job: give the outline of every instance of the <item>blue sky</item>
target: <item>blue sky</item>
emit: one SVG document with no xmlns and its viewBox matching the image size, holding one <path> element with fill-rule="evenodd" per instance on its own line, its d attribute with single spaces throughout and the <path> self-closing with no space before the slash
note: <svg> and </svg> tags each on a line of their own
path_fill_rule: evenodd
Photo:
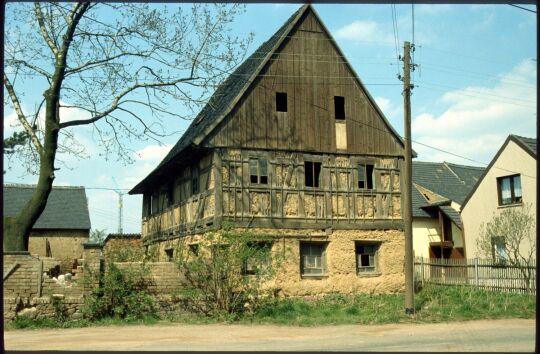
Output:
<svg viewBox="0 0 540 354">
<path fill-rule="evenodd" d="M 419 65 L 413 76 L 415 87 L 412 98 L 412 140 L 432 147 L 412 143 L 420 161 L 443 161 L 481 166 L 489 162 L 509 134 L 515 134 L 536 138 L 536 25 L 536 14 L 507 5 L 414 5 L 414 19 L 415 63 Z M 403 133 L 403 103 L 401 83 L 396 76 L 401 70 L 402 62 L 397 63 L 391 4 L 369 5 L 315 4 L 315 9 L 355 70 L 398 133 Z M 162 140 L 161 146 L 153 142 L 130 142 L 135 163 L 127 166 L 111 157 L 107 160 L 100 156 L 89 128 L 81 127 L 74 131 L 78 139 L 86 145 L 89 159 L 80 160 L 67 156 L 62 156 L 68 166 L 58 171 L 55 185 L 82 185 L 86 187 L 93 228 L 116 232 L 118 215 L 117 202 L 118 198 L 115 192 L 90 188 L 117 188 L 114 178 L 120 188 L 130 189 L 157 165 L 187 127 L 189 121 L 170 122 L 170 131 L 180 132 Z M 275 32 L 301 4 L 249 4 L 246 11 L 232 26 L 239 35 L 255 34 L 250 53 Z M 124 195 L 124 232 L 140 232 L 141 197 Z M 395 5 L 400 55 L 405 40 L 412 41 L 412 5 Z M 5 182 L 36 183 L 37 177 L 25 175 L 16 161 L 12 161 L 4 177 Z M 15 115 L 9 107 L 4 107 L 5 136 L 14 130 Z M 32 92 L 30 88 L 22 103 L 25 107 L 33 107 L 41 92 Z M 62 119 L 81 114 L 75 110 L 66 110 Z M 535 6 L 522 5 L 535 11 Z M 464 156 L 469 159 L 461 159 L 454 155 Z"/>
</svg>

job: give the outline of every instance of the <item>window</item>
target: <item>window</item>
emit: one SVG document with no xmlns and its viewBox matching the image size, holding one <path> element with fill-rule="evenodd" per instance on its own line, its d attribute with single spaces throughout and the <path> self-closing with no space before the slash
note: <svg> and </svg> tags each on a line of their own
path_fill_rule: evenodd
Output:
<svg viewBox="0 0 540 354">
<path fill-rule="evenodd" d="M 158 213 L 158 208 L 159 194 L 155 193 L 151 195 L 150 200 L 150 207 L 151 215 Z"/>
<path fill-rule="evenodd" d="M 301 261 L 300 259 L 301 275 L 304 276 L 311 276 L 324 275 L 326 272 L 326 243 L 314 243 L 300 242 L 300 251 Z"/>
<path fill-rule="evenodd" d="M 167 184 L 167 206 L 170 206 L 174 204 L 174 184 L 172 181 Z"/>
<path fill-rule="evenodd" d="M 287 112 L 287 93 L 281 92 L 276 92 L 276 111 L 281 112 Z"/>
<path fill-rule="evenodd" d="M 165 249 L 165 253 L 167 258 L 167 261 L 170 262 L 173 260 L 173 249 L 171 248 L 167 248 L 169 249 Z"/>
<path fill-rule="evenodd" d="M 191 183 L 192 195 L 199 193 L 199 170 L 197 167 L 193 167 L 191 171 Z"/>
<path fill-rule="evenodd" d="M 357 274 L 376 273 L 378 272 L 378 254 L 379 244 L 370 243 L 362 242 L 356 242 L 355 245 L 356 258 L 357 270 Z"/>
<path fill-rule="evenodd" d="M 199 254 L 199 244 L 190 244 L 189 247 L 189 252 L 194 256 L 198 256 Z"/>
<path fill-rule="evenodd" d="M 358 167 L 358 188 L 363 189 L 374 189 L 373 177 L 374 165 L 370 164 L 359 164 Z"/>
<path fill-rule="evenodd" d="M 497 237 L 492 237 L 492 255 L 494 263 L 503 264 L 506 262 L 507 258 L 506 247 L 505 238 L 502 236 L 495 236 Z"/>
<path fill-rule="evenodd" d="M 521 186 L 520 175 L 513 175 L 515 176 L 510 176 L 498 178 L 497 181 L 498 189 L 499 205 L 517 204 L 522 202 L 522 191 Z"/>
<path fill-rule="evenodd" d="M 345 106 L 344 97 L 340 96 L 334 96 L 335 120 L 345 120 Z"/>
<path fill-rule="evenodd" d="M 321 167 L 321 162 L 317 162 L 305 161 L 305 186 L 308 187 L 319 187 L 319 183 Z"/>
<path fill-rule="evenodd" d="M 267 160 L 263 159 L 250 159 L 250 179 L 251 183 L 258 184 L 268 184 L 268 173 Z"/>
<path fill-rule="evenodd" d="M 272 242 L 254 242 L 252 243 L 248 243 L 248 248 L 245 254 L 246 256 L 243 262 L 242 267 L 242 275 L 254 275 L 259 274 L 265 270 L 270 269 L 272 263 L 271 254 Z"/>
</svg>

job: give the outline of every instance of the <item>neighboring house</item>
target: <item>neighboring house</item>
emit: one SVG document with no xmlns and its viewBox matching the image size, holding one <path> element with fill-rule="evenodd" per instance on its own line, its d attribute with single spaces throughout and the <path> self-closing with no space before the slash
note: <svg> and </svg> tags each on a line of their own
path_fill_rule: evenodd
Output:
<svg viewBox="0 0 540 354">
<path fill-rule="evenodd" d="M 412 187 L 413 221 L 413 247 L 415 256 L 427 258 L 466 258 L 466 251 L 463 236 L 463 227 L 460 216 L 461 205 L 477 183 L 485 169 L 481 167 L 466 166 L 449 163 L 424 162 L 414 161 L 413 166 Z"/>
<path fill-rule="evenodd" d="M 476 241 L 480 234 L 481 224 L 490 222 L 493 217 L 506 208 L 520 208 L 525 204 L 530 204 L 532 214 L 536 216 L 537 180 L 537 144 L 536 139 L 528 138 L 510 134 L 486 169 L 479 182 L 463 204 L 461 214 L 464 225 L 466 247 L 470 258 L 486 256 L 478 253 Z M 523 249 L 531 246 L 527 244 L 522 244 Z M 502 246 L 494 244 L 495 248 Z"/>
<path fill-rule="evenodd" d="M 142 238 L 145 245 L 159 250 L 159 260 L 170 260 L 176 241 L 198 243 L 206 231 L 219 230 L 224 222 L 238 228 L 275 236 L 272 250 L 287 249 L 286 271 L 277 276 L 275 284 L 286 294 L 301 295 L 329 292 L 397 292 L 404 288 L 404 242 L 400 182 L 404 153 L 403 141 L 387 120 L 344 56 L 311 5 L 304 5 L 267 41 L 262 44 L 218 89 L 184 134 L 157 168 L 131 190 L 129 194 L 143 194 Z"/>
<path fill-rule="evenodd" d="M 82 243 L 88 242 L 91 227 L 87 200 L 84 187 L 60 186 L 54 186 L 48 198 L 46 206 L 43 212 L 32 228 L 29 240 L 29 253 L 45 257 L 53 257 L 66 263 L 65 269 L 71 270 L 71 266 L 66 266 L 69 262 L 82 257 L 83 249 Z M 16 216 L 31 197 L 35 189 L 35 185 L 9 184 L 4 186 L 3 197 L 4 216 Z"/>
</svg>

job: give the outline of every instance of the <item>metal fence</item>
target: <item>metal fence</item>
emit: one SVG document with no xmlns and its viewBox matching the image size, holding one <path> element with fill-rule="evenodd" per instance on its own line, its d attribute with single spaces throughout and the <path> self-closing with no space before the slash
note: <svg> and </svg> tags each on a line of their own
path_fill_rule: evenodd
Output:
<svg viewBox="0 0 540 354">
<path fill-rule="evenodd" d="M 536 294 L 536 262 L 534 261 L 527 265 L 512 265 L 492 262 L 492 260 L 478 259 L 455 259 L 415 258 L 414 266 L 415 272 L 415 281 L 423 283 L 427 282 L 436 284 L 455 285 L 464 285 L 475 286 L 486 290 L 503 291 Z"/>
</svg>

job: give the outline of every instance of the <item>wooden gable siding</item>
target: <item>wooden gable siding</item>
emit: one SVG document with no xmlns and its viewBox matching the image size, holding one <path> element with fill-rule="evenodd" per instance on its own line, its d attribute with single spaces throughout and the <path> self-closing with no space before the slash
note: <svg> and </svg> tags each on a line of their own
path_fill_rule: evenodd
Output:
<svg viewBox="0 0 540 354">
<path fill-rule="evenodd" d="M 231 113 L 213 132 L 204 145 L 211 147 L 236 147 L 264 149 L 310 151 L 332 153 L 339 152 L 368 155 L 403 156 L 403 150 L 400 143 L 388 128 L 358 83 L 329 38 L 320 23 L 311 11 L 307 12 L 276 52 Z M 347 150 L 336 149 L 336 123 L 334 116 L 334 96 L 344 96 L 345 100 Z M 276 112 L 275 92 L 286 92 L 288 97 L 288 112 Z"/>
</svg>

